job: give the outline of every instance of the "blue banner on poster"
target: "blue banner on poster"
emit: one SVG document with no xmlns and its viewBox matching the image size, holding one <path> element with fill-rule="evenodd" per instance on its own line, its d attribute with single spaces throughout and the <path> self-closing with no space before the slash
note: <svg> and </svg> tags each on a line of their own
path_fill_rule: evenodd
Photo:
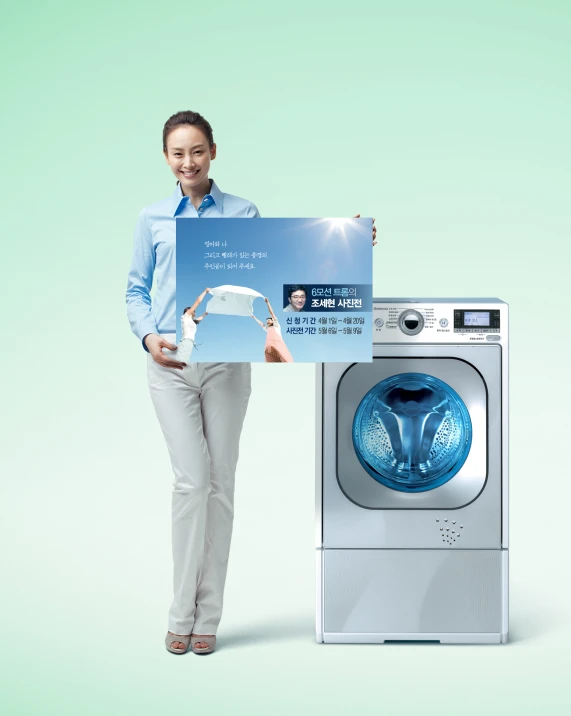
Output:
<svg viewBox="0 0 571 716">
<path fill-rule="evenodd" d="M 338 284 L 325 284 L 309 285 L 284 285 L 282 301 L 284 312 L 295 312 L 300 304 L 302 312 L 354 312 L 365 311 L 370 312 L 372 309 L 371 284 L 348 285 Z"/>
<path fill-rule="evenodd" d="M 177 332 L 178 360 L 201 362 L 371 362 L 372 355 L 372 219 L 249 219 L 176 219 L 176 305 L 180 322 Z"/>
</svg>

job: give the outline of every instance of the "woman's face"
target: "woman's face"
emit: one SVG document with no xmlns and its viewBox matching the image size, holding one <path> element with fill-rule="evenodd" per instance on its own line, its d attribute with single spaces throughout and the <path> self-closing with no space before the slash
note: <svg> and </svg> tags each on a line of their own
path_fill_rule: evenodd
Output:
<svg viewBox="0 0 571 716">
<path fill-rule="evenodd" d="M 167 137 L 167 148 L 164 154 L 166 160 L 175 176 L 180 181 L 184 195 L 189 194 L 191 190 L 207 181 L 211 160 L 215 159 L 216 153 L 216 144 L 209 147 L 207 138 L 199 128 L 189 125 L 182 125 L 173 130 Z"/>
<path fill-rule="evenodd" d="M 266 326 L 268 327 L 272 327 L 273 325 L 273 320 L 270 318 L 269 317 L 266 321 Z"/>
</svg>

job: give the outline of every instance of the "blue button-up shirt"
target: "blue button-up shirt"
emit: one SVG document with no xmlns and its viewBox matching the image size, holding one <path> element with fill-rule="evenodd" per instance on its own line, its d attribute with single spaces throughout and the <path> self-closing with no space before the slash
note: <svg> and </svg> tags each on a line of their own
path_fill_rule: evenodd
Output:
<svg viewBox="0 0 571 716">
<path fill-rule="evenodd" d="M 212 180 L 210 193 L 205 195 L 199 208 L 195 209 L 188 196 L 184 196 L 179 183 L 170 197 L 144 208 L 140 213 L 135 232 L 133 253 L 126 294 L 128 316 L 132 330 L 141 341 L 150 333 L 176 333 L 176 218 L 218 218 L 223 217 L 242 218 L 256 218 L 260 215 L 254 204 L 242 198 L 221 192 Z M 152 300 L 150 294 L 154 279 L 157 291 Z"/>
</svg>

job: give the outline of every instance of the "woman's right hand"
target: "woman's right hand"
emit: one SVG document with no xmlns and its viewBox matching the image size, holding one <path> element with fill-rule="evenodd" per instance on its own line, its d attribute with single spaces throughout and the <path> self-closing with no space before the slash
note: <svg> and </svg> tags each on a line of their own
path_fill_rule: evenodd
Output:
<svg viewBox="0 0 571 716">
<path fill-rule="evenodd" d="M 161 336 L 157 334 L 148 334 L 144 340 L 145 345 L 149 351 L 154 361 L 163 367 L 181 369 L 185 368 L 187 364 L 170 358 L 162 352 L 162 348 L 166 348 L 173 351 L 177 351 L 177 346 L 171 343 Z"/>
</svg>

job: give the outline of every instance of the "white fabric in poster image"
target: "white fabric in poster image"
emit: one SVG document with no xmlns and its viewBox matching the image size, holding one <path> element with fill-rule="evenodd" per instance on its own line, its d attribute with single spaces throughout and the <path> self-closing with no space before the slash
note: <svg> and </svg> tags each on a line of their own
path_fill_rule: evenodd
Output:
<svg viewBox="0 0 571 716">
<path fill-rule="evenodd" d="M 245 316 L 250 317 L 253 312 L 253 303 L 256 298 L 263 298 L 263 295 L 252 289 L 240 286 L 226 285 L 210 289 L 211 297 L 206 306 L 206 311 L 210 314 L 219 314 Z"/>
</svg>

